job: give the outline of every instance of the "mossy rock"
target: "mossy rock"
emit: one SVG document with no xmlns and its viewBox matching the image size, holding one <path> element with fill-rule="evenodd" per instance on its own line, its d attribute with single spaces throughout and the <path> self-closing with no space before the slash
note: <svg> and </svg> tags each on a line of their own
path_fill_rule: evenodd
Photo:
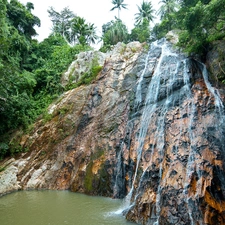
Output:
<svg viewBox="0 0 225 225">
<path fill-rule="evenodd" d="M 104 152 L 103 150 L 99 150 L 94 154 L 93 155 L 92 153 L 91 160 L 87 166 L 85 175 L 84 182 L 85 193 L 87 194 L 96 195 L 111 196 L 112 191 L 110 185 L 110 177 L 107 171 L 107 166 L 104 161 Z M 93 173 L 93 170 L 97 161 L 101 163 L 102 161 L 102 163 L 98 169 L 97 173 Z"/>
</svg>

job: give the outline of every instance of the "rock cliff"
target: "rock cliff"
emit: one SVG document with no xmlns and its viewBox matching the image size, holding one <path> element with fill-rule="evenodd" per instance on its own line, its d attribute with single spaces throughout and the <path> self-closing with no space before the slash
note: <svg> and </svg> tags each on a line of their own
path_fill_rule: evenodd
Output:
<svg viewBox="0 0 225 225">
<path fill-rule="evenodd" d="M 120 43 L 107 55 L 101 56 L 103 67 L 96 79 L 92 84 L 74 89 L 65 93 L 53 104 L 48 108 L 48 114 L 34 124 L 33 130 L 27 135 L 23 135 L 20 141 L 21 146 L 30 150 L 18 159 L 10 159 L 2 163 L 1 167 L 6 169 L 0 173 L 0 194 L 21 189 L 68 189 L 75 192 L 81 192 L 93 195 L 100 195 L 118 198 L 125 198 L 128 204 L 124 211 L 126 218 L 131 221 L 142 224 L 157 225 L 183 225 L 206 225 L 225 224 L 225 153 L 225 145 L 224 141 L 225 133 L 224 113 L 225 91 L 214 88 L 210 83 L 205 65 L 187 57 L 174 48 L 166 40 L 161 40 L 152 44 L 149 52 L 144 46 L 137 42 L 126 45 Z M 73 74 L 79 62 L 73 62 L 74 68 L 70 68 Z M 68 76 L 64 76 L 63 83 L 68 82 Z M 84 54 L 77 59 L 89 57 Z"/>
</svg>

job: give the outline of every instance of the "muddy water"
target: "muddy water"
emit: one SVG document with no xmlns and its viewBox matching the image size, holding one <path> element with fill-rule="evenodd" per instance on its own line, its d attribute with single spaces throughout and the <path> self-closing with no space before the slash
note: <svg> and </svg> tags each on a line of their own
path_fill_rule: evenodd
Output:
<svg viewBox="0 0 225 225">
<path fill-rule="evenodd" d="M 0 197 L 0 224 L 3 225 L 65 225 L 63 224 L 71 225 L 135 225 L 126 221 L 121 212 L 122 201 L 117 199 L 113 199 L 101 197 L 93 197 L 81 194 L 69 192 L 70 191 L 21 191 Z"/>
</svg>

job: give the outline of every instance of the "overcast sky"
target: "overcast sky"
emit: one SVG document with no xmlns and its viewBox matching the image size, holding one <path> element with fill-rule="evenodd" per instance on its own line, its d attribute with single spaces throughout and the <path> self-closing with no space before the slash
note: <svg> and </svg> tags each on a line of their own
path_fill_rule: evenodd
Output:
<svg viewBox="0 0 225 225">
<path fill-rule="evenodd" d="M 101 35 L 101 31 L 102 25 L 114 19 L 117 14 L 118 10 L 110 11 L 113 6 L 112 4 L 112 0 L 18 0 L 25 5 L 28 2 L 32 2 L 34 5 L 34 9 L 32 13 L 40 18 L 41 22 L 41 27 L 36 29 L 39 36 L 35 37 L 41 42 L 44 38 L 47 38 L 51 30 L 52 24 L 48 15 L 47 10 L 51 5 L 56 11 L 60 12 L 64 8 L 68 6 L 70 9 L 72 11 L 78 16 L 85 18 L 88 23 L 94 23 L 97 28 L 98 35 Z M 134 24 L 134 14 L 138 12 L 137 4 L 139 7 L 144 0 L 125 0 L 124 3 L 128 5 L 128 10 L 122 9 L 120 13 L 120 17 L 127 27 L 129 31 L 133 28 Z M 160 1 L 154 0 L 150 0 L 155 8 L 158 9 L 158 2 Z"/>
</svg>

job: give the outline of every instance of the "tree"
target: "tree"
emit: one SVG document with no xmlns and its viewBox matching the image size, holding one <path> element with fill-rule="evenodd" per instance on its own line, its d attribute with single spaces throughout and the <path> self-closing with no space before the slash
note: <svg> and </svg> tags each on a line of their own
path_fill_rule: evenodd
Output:
<svg viewBox="0 0 225 225">
<path fill-rule="evenodd" d="M 122 8 L 127 9 L 127 4 L 122 3 L 125 1 L 123 0 L 112 0 L 112 4 L 115 6 L 109 11 L 112 11 L 116 9 L 118 9 L 118 19 L 120 19 L 120 13 L 119 13 Z"/>
<path fill-rule="evenodd" d="M 102 28 L 103 35 L 102 38 L 103 42 L 103 46 L 101 49 L 102 51 L 106 51 L 110 49 L 111 46 L 117 44 L 118 42 L 122 42 L 126 43 L 128 40 L 128 36 L 129 36 L 127 28 L 122 22 L 120 19 L 116 19 L 116 20 L 103 25 Z"/>
<path fill-rule="evenodd" d="M 158 12 L 158 15 L 160 15 L 161 20 L 165 19 L 167 16 L 171 14 L 176 12 L 178 9 L 178 5 L 177 0 L 161 0 L 160 3 L 162 4 Z"/>
<path fill-rule="evenodd" d="M 30 2 L 27 2 L 26 6 L 27 10 L 31 12 L 31 10 L 34 10 L 34 4 Z"/>
<path fill-rule="evenodd" d="M 90 44 L 96 42 L 94 41 L 98 39 L 98 37 L 96 34 L 96 26 L 95 28 L 94 24 L 86 23 L 85 19 L 80 17 L 75 17 L 71 22 L 71 30 L 70 43 L 76 44 L 74 43 L 76 43 L 84 45 Z"/>
<path fill-rule="evenodd" d="M 181 5 L 181 7 L 188 7 L 189 8 L 195 6 L 199 0 L 180 0 L 179 2 Z"/>
<path fill-rule="evenodd" d="M 136 15 L 135 20 L 135 24 L 140 24 L 144 22 L 144 20 L 146 20 L 150 23 L 154 18 L 153 14 L 155 10 L 153 8 L 151 2 L 147 2 L 143 1 L 141 5 L 142 6 L 139 6 L 137 5 L 139 12 L 134 15 Z"/>
<path fill-rule="evenodd" d="M 47 10 L 49 14 L 49 18 L 50 17 L 53 24 L 53 25 L 52 29 L 53 33 L 62 35 L 64 39 L 68 41 L 70 36 L 71 21 L 76 17 L 74 13 L 67 7 L 65 8 L 60 12 L 55 11 L 53 7 L 49 7 L 51 8 Z"/>
<path fill-rule="evenodd" d="M 90 44 L 92 43 L 95 44 L 95 41 L 99 38 L 96 33 L 96 26 L 95 28 L 94 24 L 88 24 L 89 28 L 88 27 L 89 32 L 88 30 L 87 41 L 87 43 Z"/>
<path fill-rule="evenodd" d="M 1 59 L 3 55 L 4 55 L 7 50 L 7 45 L 6 45 L 8 34 L 8 27 L 6 19 L 6 17 L 7 7 L 6 9 L 7 0 L 0 0 L 0 25 L 1 23 L 0 30 L 0 67 L 4 65 L 1 64 Z"/>
<path fill-rule="evenodd" d="M 18 30 L 20 34 L 22 34 L 26 36 L 26 38 L 31 39 L 32 37 L 37 35 L 36 31 L 34 27 L 36 26 L 40 26 L 40 19 L 32 14 L 31 11 L 32 8 L 34 8 L 32 4 L 31 6 L 32 3 L 27 3 L 27 8 L 22 4 L 16 0 L 11 0 L 10 3 L 7 4 L 7 16 L 9 20 L 10 24 Z"/>
<path fill-rule="evenodd" d="M 55 11 L 52 6 L 48 11 L 50 18 L 51 16 L 51 20 L 53 23 L 53 34 L 60 34 L 68 43 L 73 45 L 78 44 L 86 45 L 88 44 L 95 43 L 95 41 L 99 38 L 96 34 L 96 28 L 93 24 L 87 23 L 85 19 L 75 15 L 72 11 L 67 8 L 65 8 L 60 12 Z"/>
<path fill-rule="evenodd" d="M 138 41 L 142 43 L 145 42 L 149 41 L 150 36 L 150 32 L 149 21 L 145 18 L 144 18 L 142 23 L 138 23 L 131 31 L 130 37 L 130 41 Z"/>
<path fill-rule="evenodd" d="M 223 39 L 225 36 L 225 14 L 224 16 L 225 7 L 224 0 L 214 0 L 208 1 L 204 0 L 198 1 L 195 5 L 194 4 L 186 0 L 181 2 L 183 6 L 178 13 L 178 17 L 181 22 L 182 30 L 180 34 L 179 41 L 179 45 L 183 47 L 189 54 L 194 52 L 200 54 L 204 54 L 208 46 L 212 41 L 217 40 Z"/>
</svg>

